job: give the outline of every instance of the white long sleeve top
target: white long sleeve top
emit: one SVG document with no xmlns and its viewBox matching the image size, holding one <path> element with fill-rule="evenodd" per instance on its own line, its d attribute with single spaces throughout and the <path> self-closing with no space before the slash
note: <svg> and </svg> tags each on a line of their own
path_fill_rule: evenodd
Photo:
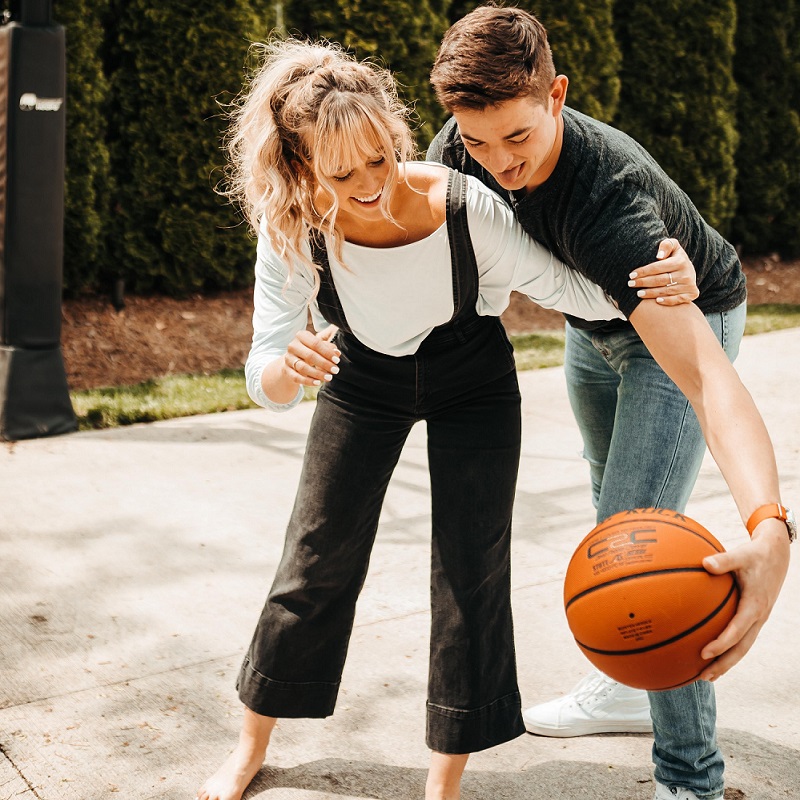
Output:
<svg viewBox="0 0 800 800">
<path fill-rule="evenodd" d="M 450 243 L 446 222 L 425 238 L 405 245 L 388 248 L 374 248 L 343 242 L 342 255 L 346 269 L 329 248 L 330 269 L 348 322 L 354 335 L 370 349 L 392 356 L 412 355 L 432 329 L 449 321 L 453 313 Z M 598 285 L 566 266 L 524 232 L 506 203 L 474 177 L 467 177 L 467 218 L 479 275 L 479 290 L 476 310 L 479 315 L 498 316 L 508 307 L 512 290 L 523 293 L 539 305 L 590 320 L 625 319 L 623 315 Z M 327 325 L 313 297 L 315 281 L 308 268 L 298 263 L 290 280 L 286 264 L 275 253 L 263 232 L 258 238 L 254 296 L 253 339 L 245 370 L 248 393 L 255 403 L 273 410 L 287 410 L 302 400 L 302 387 L 292 402 L 280 405 L 268 400 L 261 386 L 261 372 L 270 361 L 283 356 L 295 335 L 306 326 L 309 306 L 314 326 L 319 330 Z"/>
</svg>

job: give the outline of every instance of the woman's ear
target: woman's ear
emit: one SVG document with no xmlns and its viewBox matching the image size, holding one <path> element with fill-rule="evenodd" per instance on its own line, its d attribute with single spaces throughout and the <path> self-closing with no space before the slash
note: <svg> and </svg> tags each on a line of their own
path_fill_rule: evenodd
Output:
<svg viewBox="0 0 800 800">
<path fill-rule="evenodd" d="M 298 180 L 305 183 L 311 184 L 315 183 L 313 170 L 311 168 L 309 164 L 298 158 L 292 158 L 290 161 L 290 165 Z"/>
</svg>

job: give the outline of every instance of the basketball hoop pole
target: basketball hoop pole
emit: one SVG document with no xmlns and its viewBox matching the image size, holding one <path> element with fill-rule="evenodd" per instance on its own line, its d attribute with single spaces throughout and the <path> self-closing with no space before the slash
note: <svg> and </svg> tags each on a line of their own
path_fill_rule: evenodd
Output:
<svg viewBox="0 0 800 800">
<path fill-rule="evenodd" d="M 44 27 L 48 27 L 52 25 L 51 13 L 52 5 L 52 0 L 11 0 L 10 5 L 11 21 L 18 21 L 22 26 Z"/>
<path fill-rule="evenodd" d="M 12 440 L 59 434 L 77 428 L 68 390 L 60 344 L 63 252 L 65 145 L 65 31 L 51 20 L 51 0 L 11 0 L 10 21 L 0 27 L 0 439 Z"/>
</svg>

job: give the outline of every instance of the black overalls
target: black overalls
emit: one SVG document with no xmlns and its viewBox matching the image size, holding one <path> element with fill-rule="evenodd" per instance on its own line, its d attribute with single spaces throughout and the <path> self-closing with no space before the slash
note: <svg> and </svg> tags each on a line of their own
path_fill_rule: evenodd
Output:
<svg viewBox="0 0 800 800">
<path fill-rule="evenodd" d="M 434 329 L 413 356 L 391 357 L 365 347 L 349 330 L 323 249 L 316 247 L 315 260 L 323 269 L 318 304 L 325 318 L 341 328 L 334 341 L 341 352 L 340 371 L 319 393 L 310 428 L 299 489 L 288 527 L 283 557 L 238 679 L 239 698 L 255 713 L 276 717 L 326 717 L 333 712 L 354 617 L 356 600 L 363 585 L 386 488 L 412 425 L 422 419 L 427 423 L 432 512 L 431 634 L 428 698 L 427 744 L 433 751 L 456 754 L 480 751 L 524 733 L 516 676 L 510 598 L 509 564 L 511 517 L 520 452 L 520 399 L 511 346 L 498 318 L 477 316 L 478 273 L 466 220 L 466 179 L 453 171 L 448 189 L 447 221 L 452 259 L 454 315 L 450 322 Z"/>
</svg>

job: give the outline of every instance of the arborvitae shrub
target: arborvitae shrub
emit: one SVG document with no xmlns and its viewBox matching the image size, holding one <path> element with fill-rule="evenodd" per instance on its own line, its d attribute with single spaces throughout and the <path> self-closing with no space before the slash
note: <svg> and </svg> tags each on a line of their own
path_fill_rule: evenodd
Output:
<svg viewBox="0 0 800 800">
<path fill-rule="evenodd" d="M 545 0 L 537 5 L 538 13 L 531 8 L 547 29 L 557 73 L 566 74 L 570 80 L 567 102 L 569 106 L 604 122 L 611 122 L 617 110 L 620 91 L 620 71 L 621 56 L 613 28 L 613 0 L 597 0 L 590 2 L 583 0 Z"/>
<path fill-rule="evenodd" d="M 737 157 L 737 186 L 738 206 L 731 237 L 747 253 L 781 252 L 792 255 L 800 252 L 800 48 L 798 20 L 800 6 L 795 2 L 778 2 L 774 0 L 738 0 L 739 15 L 734 72 L 739 89 L 737 119 L 741 139 Z"/>
<path fill-rule="evenodd" d="M 687 193 L 710 224 L 727 234 L 735 209 L 735 173 L 734 156 L 738 140 L 735 115 L 736 92 L 733 77 L 733 59 L 736 12 L 734 0 L 665 0 L 653 5 L 650 0 L 620 0 L 615 7 L 615 23 L 623 57 L 621 73 L 622 86 L 617 124 L 646 147 L 666 171 Z"/>
<path fill-rule="evenodd" d="M 329 0 L 320 0 L 311 4 L 309 16 L 313 23 L 313 30 L 306 32 L 339 42 L 349 49 L 359 58 L 373 58 L 393 71 L 398 82 L 401 96 L 408 102 L 413 102 L 420 124 L 417 134 L 417 144 L 423 152 L 444 120 L 444 113 L 435 98 L 429 79 L 430 71 L 442 36 L 447 26 L 443 0 Z"/>
<path fill-rule="evenodd" d="M 112 48 L 112 163 L 117 183 L 112 234 L 114 265 L 131 289 L 141 292 L 156 291 L 173 294 L 236 287 L 251 281 L 253 244 L 235 209 L 213 191 L 222 178 L 221 135 L 226 124 L 221 108 L 239 91 L 250 37 L 266 35 L 264 20 L 258 21 L 250 1 L 173 0 L 166 4 L 154 4 L 148 0 L 112 0 L 117 35 Z"/>
<path fill-rule="evenodd" d="M 103 70 L 102 55 L 104 43 L 104 16 L 108 8 L 107 0 L 64 0 L 55 7 L 54 21 L 66 28 L 66 52 L 67 70 L 65 206 L 63 283 L 66 291 L 73 294 L 83 290 L 99 288 L 103 283 L 108 261 L 107 236 L 111 180 L 108 149 L 106 112 L 108 97 L 108 84 Z"/>
</svg>

